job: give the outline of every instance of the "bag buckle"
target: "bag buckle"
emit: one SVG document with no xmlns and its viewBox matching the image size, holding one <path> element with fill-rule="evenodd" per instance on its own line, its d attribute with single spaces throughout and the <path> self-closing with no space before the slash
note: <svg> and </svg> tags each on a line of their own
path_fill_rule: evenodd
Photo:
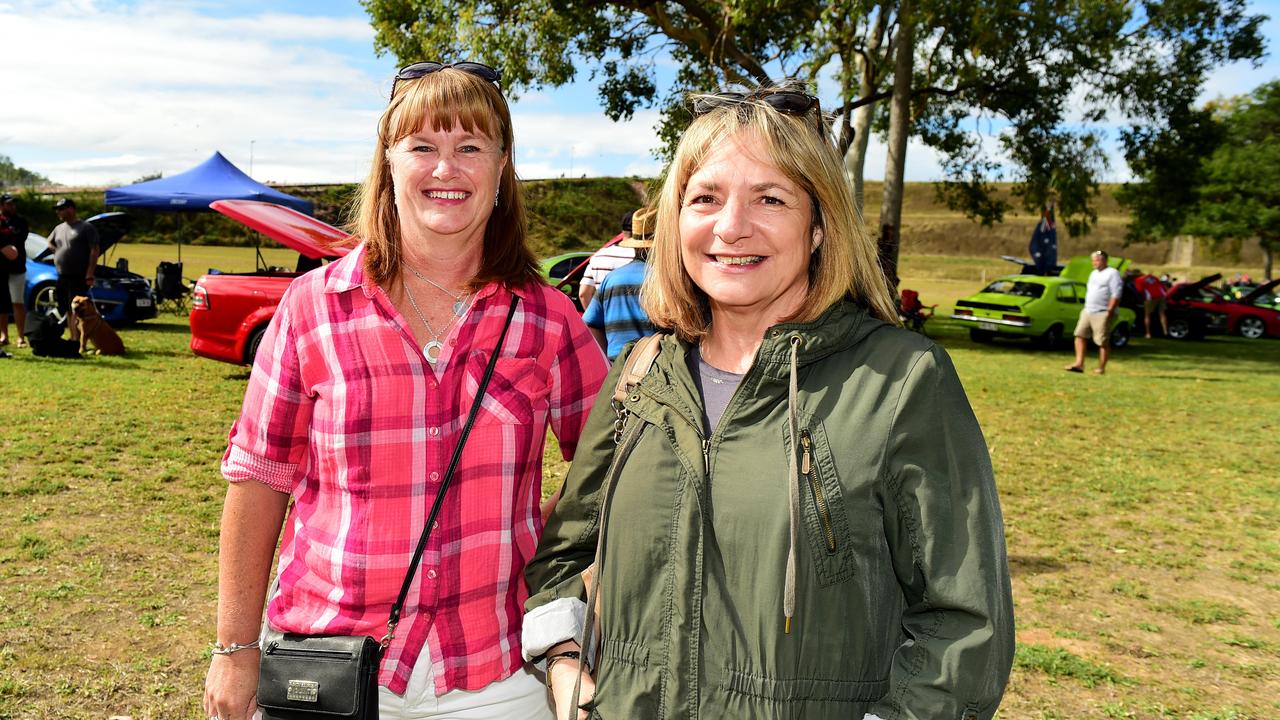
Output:
<svg viewBox="0 0 1280 720">
<path fill-rule="evenodd" d="M 319 683 L 314 681 L 300 680 L 290 680 L 288 684 L 286 697 L 289 701 L 300 702 L 314 703 L 318 702 L 319 688 Z"/>
</svg>

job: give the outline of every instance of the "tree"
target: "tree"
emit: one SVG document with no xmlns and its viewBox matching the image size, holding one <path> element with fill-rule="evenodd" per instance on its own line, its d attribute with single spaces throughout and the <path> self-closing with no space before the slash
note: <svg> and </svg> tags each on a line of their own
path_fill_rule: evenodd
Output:
<svg viewBox="0 0 1280 720">
<path fill-rule="evenodd" d="M 8 156 L 0 155 L 0 187 L 8 187 L 31 186 L 49 183 L 49 179 L 40 174 L 15 165 Z"/>
<path fill-rule="evenodd" d="M 1209 104 L 1200 110 L 1189 110 L 1185 123 L 1160 135 L 1152 153 L 1143 156 L 1141 181 L 1125 185 L 1119 199 L 1131 208 L 1132 219 L 1128 232 L 1129 239 L 1141 241 L 1186 234 L 1219 240 L 1258 240 L 1264 252 L 1264 278 L 1272 279 L 1274 251 L 1280 247 L 1280 81 L 1271 81 L 1244 96 Z"/>
<path fill-rule="evenodd" d="M 946 177 L 936 188 L 945 203 L 988 225 L 1001 220 L 1012 204 L 994 191 L 993 181 L 1014 179 L 1014 199 L 1030 210 L 1055 197 L 1059 216 L 1073 233 L 1086 231 L 1097 218 L 1090 204 L 1105 165 L 1101 133 L 1090 126 L 1108 118 L 1133 128 L 1121 137 L 1128 153 L 1142 153 L 1170 118 L 1198 95 L 1207 71 L 1221 62 L 1261 57 L 1260 17 L 1247 15 L 1246 0 L 855 0 L 825 4 L 769 0 L 362 0 L 376 32 L 375 47 L 407 61 L 436 57 L 471 57 L 499 67 L 509 92 L 568 83 L 583 64 L 597 84 L 605 113 L 614 119 L 630 117 L 639 107 L 661 107 L 660 134 L 668 154 L 690 118 L 684 95 L 730 84 L 759 85 L 787 75 L 810 82 L 833 79 L 839 90 L 822 104 L 836 119 L 833 132 L 860 199 L 868 131 L 886 133 L 890 144 L 881 209 L 881 256 L 886 275 L 896 281 L 902 177 L 907 139 L 913 136 L 940 152 Z M 675 83 L 659 89 L 655 67 L 667 57 L 676 63 Z M 995 157 L 987 143 L 993 137 L 1004 158 Z"/>
</svg>

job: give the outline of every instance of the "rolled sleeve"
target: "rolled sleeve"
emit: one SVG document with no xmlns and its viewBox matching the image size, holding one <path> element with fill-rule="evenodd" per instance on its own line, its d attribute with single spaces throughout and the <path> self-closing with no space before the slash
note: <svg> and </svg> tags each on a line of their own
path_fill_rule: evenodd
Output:
<svg viewBox="0 0 1280 720">
<path fill-rule="evenodd" d="M 308 452 L 309 434 L 313 400 L 304 387 L 295 335 L 288 310 L 291 293 L 286 292 L 278 311 L 265 333 L 254 363 L 240 415 L 229 433 L 228 447 L 222 459 L 221 470 L 224 478 L 231 482 L 257 480 L 280 492 L 291 492 L 303 471 Z"/>
<path fill-rule="evenodd" d="M 524 616 L 522 630 L 522 647 L 525 660 L 530 661 L 543 655 L 552 647 L 560 643 L 580 637 L 585 624 L 586 604 L 581 599 L 565 597 L 557 599 L 531 610 Z"/>
</svg>

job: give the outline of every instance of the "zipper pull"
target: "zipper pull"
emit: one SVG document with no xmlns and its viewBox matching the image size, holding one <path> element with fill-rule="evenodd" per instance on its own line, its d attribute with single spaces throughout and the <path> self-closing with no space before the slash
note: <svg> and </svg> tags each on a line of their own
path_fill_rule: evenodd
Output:
<svg viewBox="0 0 1280 720">
<path fill-rule="evenodd" d="M 803 450 L 800 471 L 802 475 L 809 475 L 812 471 L 811 448 L 811 440 L 807 432 L 801 434 L 801 443 Z"/>
<path fill-rule="evenodd" d="M 710 447 L 710 439 L 707 438 L 702 441 L 702 446 L 704 461 L 704 473 L 709 475 L 710 471 L 709 455 Z"/>
</svg>

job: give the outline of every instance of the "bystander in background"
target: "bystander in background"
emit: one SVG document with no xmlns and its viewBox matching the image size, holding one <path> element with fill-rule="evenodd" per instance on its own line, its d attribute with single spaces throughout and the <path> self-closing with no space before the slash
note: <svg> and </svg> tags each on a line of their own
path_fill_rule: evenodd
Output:
<svg viewBox="0 0 1280 720">
<path fill-rule="evenodd" d="M 24 332 L 26 265 L 25 242 L 30 229 L 27 221 L 19 214 L 16 201 L 11 194 L 1 194 L 0 199 L 0 274 L 7 274 L 7 283 L 0 283 L 0 293 L 5 293 L 8 303 L 0 301 L 0 346 L 9 343 L 8 324 L 9 316 L 13 315 L 16 326 L 16 347 L 24 347 L 26 343 Z"/>
<path fill-rule="evenodd" d="M 1138 270 L 1139 274 L 1135 282 L 1137 288 L 1143 297 L 1145 338 L 1152 339 L 1153 315 L 1158 315 L 1163 335 L 1168 336 L 1167 297 L 1168 291 L 1161 279 L 1150 273 L 1142 274 Z"/>
<path fill-rule="evenodd" d="M 97 231 L 93 226 L 77 217 L 76 203 L 68 198 L 62 198 L 55 205 L 55 210 L 62 222 L 53 229 L 49 236 L 49 243 L 54 252 L 54 262 L 58 275 L 55 295 L 62 320 L 67 318 L 72 298 L 92 287 L 94 282 L 94 272 L 99 254 L 99 239 Z M 71 323 L 71 340 L 78 340 L 78 326 Z"/>
<path fill-rule="evenodd" d="M 1123 284 L 1119 271 L 1108 265 L 1108 256 L 1105 251 L 1097 250 L 1091 254 L 1093 269 L 1088 278 L 1085 305 L 1080 314 L 1078 323 L 1074 332 L 1075 362 L 1064 369 L 1071 372 L 1083 372 L 1088 338 L 1092 337 L 1099 350 L 1099 364 L 1093 373 L 1103 375 L 1109 358 L 1109 336 L 1112 322 L 1122 294 Z"/>
<path fill-rule="evenodd" d="M 608 273 L 601 283 L 591 302 L 586 308 L 583 319 L 610 361 L 614 360 L 628 343 L 656 332 L 640 302 L 640 290 L 645 278 L 648 253 L 653 244 L 653 235 L 657 210 L 645 208 L 635 212 L 632 218 L 632 233 L 618 243 L 621 247 L 631 249 L 636 256 L 632 261 Z"/>
<path fill-rule="evenodd" d="M 581 307 L 585 309 L 589 306 L 601 283 L 610 272 L 634 260 L 636 252 L 631 248 L 621 246 L 621 241 L 632 235 L 634 210 L 623 216 L 620 235 L 611 239 L 611 244 L 607 244 L 591 256 L 579 286 L 578 296 Z"/>
</svg>

